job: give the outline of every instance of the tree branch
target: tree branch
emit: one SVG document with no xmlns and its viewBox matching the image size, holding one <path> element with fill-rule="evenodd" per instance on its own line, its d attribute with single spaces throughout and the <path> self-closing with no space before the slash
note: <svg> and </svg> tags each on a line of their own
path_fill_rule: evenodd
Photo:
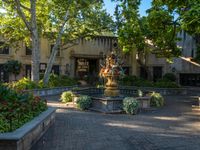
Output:
<svg viewBox="0 0 200 150">
<path fill-rule="evenodd" d="M 30 12 L 30 8 L 29 8 L 24 5 L 20 3 L 21 8 L 22 8 Z"/>
<path fill-rule="evenodd" d="M 16 9 L 19 15 L 22 19 L 29 31 L 32 32 L 32 30 L 30 24 L 27 19 L 24 13 L 21 9 L 21 4 L 19 0 L 15 0 L 16 5 Z"/>
<path fill-rule="evenodd" d="M 73 42 L 72 44 L 71 42 L 69 46 L 68 44 L 68 46 L 61 49 L 62 50 L 66 50 L 74 46 L 80 44 L 77 42 Z"/>
</svg>

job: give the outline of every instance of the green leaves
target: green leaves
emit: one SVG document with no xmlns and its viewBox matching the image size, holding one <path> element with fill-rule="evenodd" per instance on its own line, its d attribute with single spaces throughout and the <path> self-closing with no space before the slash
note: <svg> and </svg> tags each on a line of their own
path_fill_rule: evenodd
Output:
<svg viewBox="0 0 200 150">
<path fill-rule="evenodd" d="M 18 75 L 20 72 L 22 65 L 19 61 L 15 60 L 11 60 L 7 61 L 4 65 L 4 70 L 9 73 L 13 73 L 14 75 Z"/>
<path fill-rule="evenodd" d="M 112 31 L 113 26 L 113 22 L 111 17 L 106 12 L 102 7 L 103 2 L 94 0 L 76 0 L 78 1 L 70 0 L 48 0 L 50 1 L 42 0 L 38 0 L 36 4 L 36 16 L 39 33 L 40 37 L 44 36 L 51 40 L 55 40 L 57 34 L 63 21 L 65 13 L 68 11 L 69 13 L 66 24 L 64 28 L 64 41 L 70 41 L 78 38 L 84 36 L 89 36 L 103 33 L 104 32 L 108 32 Z M 0 4 L 0 8 L 4 8 L 6 11 L 0 13 L 0 34 L 10 43 L 8 44 L 13 44 L 17 41 L 23 41 L 26 43 L 30 43 L 30 33 L 22 20 L 19 16 L 15 8 L 16 6 L 14 0 L 10 0 L 10 3 L 2 2 Z M 24 0 L 19 2 L 23 5 L 22 9 L 29 23 L 30 21 L 31 12 L 27 9 L 30 9 L 30 1 Z"/>
<path fill-rule="evenodd" d="M 117 4 L 115 12 L 116 20 L 116 25 L 119 43 L 124 52 L 127 52 L 131 50 L 136 48 L 140 50 L 144 50 L 144 38 L 141 31 L 139 19 L 138 8 L 140 1 L 131 1 L 127 0 L 129 1 L 120 1 L 118 5 Z"/>
</svg>

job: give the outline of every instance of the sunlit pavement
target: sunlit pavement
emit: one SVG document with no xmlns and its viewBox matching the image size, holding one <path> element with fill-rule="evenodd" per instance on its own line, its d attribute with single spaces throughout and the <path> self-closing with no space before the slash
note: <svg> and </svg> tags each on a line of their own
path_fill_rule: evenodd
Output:
<svg viewBox="0 0 200 150">
<path fill-rule="evenodd" d="M 152 111 L 142 112 L 138 115 L 114 114 L 105 114 L 87 111 L 83 112 L 73 109 L 73 104 L 68 105 L 62 104 L 58 102 L 59 97 L 57 96 L 47 98 L 49 106 L 57 107 L 56 119 L 55 123 L 32 149 L 33 150 L 83 150 L 169 150 L 200 150 L 200 112 L 198 109 L 192 110 L 192 104 L 191 102 L 192 98 L 180 96 L 170 96 L 166 97 L 166 105 L 162 108 Z"/>
</svg>

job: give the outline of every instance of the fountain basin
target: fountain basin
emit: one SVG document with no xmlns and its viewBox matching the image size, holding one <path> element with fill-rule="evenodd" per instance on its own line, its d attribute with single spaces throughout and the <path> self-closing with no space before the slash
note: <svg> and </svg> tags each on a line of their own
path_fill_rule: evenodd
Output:
<svg viewBox="0 0 200 150">
<path fill-rule="evenodd" d="M 122 101 L 124 98 L 123 96 L 111 97 L 101 96 L 103 97 L 97 96 L 92 96 L 92 107 L 89 109 L 92 110 L 105 113 L 121 113 L 123 111 L 122 108 Z"/>
<path fill-rule="evenodd" d="M 87 88 L 81 89 L 75 92 L 74 91 L 75 98 L 74 96 L 74 100 L 80 96 L 81 95 L 89 95 L 92 99 L 92 105 L 90 109 L 91 110 L 100 112 L 105 113 L 119 113 L 123 112 L 123 99 L 126 97 L 133 97 L 137 99 L 139 103 L 139 108 L 142 109 L 146 109 L 150 108 L 150 97 L 146 96 L 140 97 L 137 96 L 137 90 L 133 89 L 124 88 L 120 88 L 119 90 L 121 94 L 118 96 L 107 96 L 102 93 L 104 93 L 104 89 L 102 88 L 98 88 L 90 87 L 92 88 Z M 147 94 L 148 92 L 146 91 L 145 93 Z"/>
</svg>

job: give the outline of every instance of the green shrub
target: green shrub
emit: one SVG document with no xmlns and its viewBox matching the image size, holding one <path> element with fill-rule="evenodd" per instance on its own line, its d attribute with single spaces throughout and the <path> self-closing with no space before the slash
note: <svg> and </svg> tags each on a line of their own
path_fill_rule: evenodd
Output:
<svg viewBox="0 0 200 150">
<path fill-rule="evenodd" d="M 175 82 L 163 80 L 160 80 L 154 83 L 154 87 L 161 88 L 179 88 L 179 87 Z"/>
<path fill-rule="evenodd" d="M 154 107 L 160 107 L 164 105 L 164 100 L 163 96 L 159 93 L 154 92 L 149 96 L 151 96 L 150 101 L 150 105 Z"/>
<path fill-rule="evenodd" d="M 123 99 L 123 109 L 126 113 L 131 114 L 136 114 L 139 108 L 139 104 L 137 100 L 135 98 L 131 97 L 127 97 Z"/>
<path fill-rule="evenodd" d="M 66 76 L 60 76 L 54 75 L 50 75 L 50 77 L 49 82 L 47 86 L 44 86 L 43 80 L 40 80 L 39 83 L 37 83 L 28 78 L 23 78 L 18 81 L 13 82 L 9 83 L 6 83 L 5 85 L 10 87 L 10 88 L 14 89 L 18 91 L 33 89 L 49 88 L 65 86 L 71 86 L 77 84 L 77 81 L 73 79 Z"/>
<path fill-rule="evenodd" d="M 164 78 L 154 83 L 154 82 L 140 78 L 139 78 L 135 76 L 127 76 L 123 78 L 119 81 L 121 85 L 128 86 L 146 87 L 150 87 L 167 88 L 179 88 L 179 86 L 173 81 L 171 80 L 177 80 L 175 79 L 173 74 L 166 74 Z"/>
<path fill-rule="evenodd" d="M 137 76 L 125 76 L 125 77 L 119 80 L 119 81 L 121 85 L 130 86 L 147 87 L 152 87 L 153 86 L 153 82 L 151 81 L 136 77 Z"/>
<path fill-rule="evenodd" d="M 152 87 L 153 86 L 153 82 L 151 81 L 139 78 L 134 82 L 134 86 L 143 87 Z"/>
<path fill-rule="evenodd" d="M 63 103 L 72 102 L 73 94 L 71 91 L 65 91 L 67 92 L 63 92 L 60 99 Z"/>
<path fill-rule="evenodd" d="M 77 100 L 77 107 L 82 110 L 88 109 L 91 105 L 92 101 L 91 97 L 83 95 L 84 96 L 80 96 Z"/>
<path fill-rule="evenodd" d="M 38 115 L 43 111 L 47 109 L 47 105 L 45 100 L 40 98 L 41 97 L 35 97 L 31 94 L 22 92 L 24 93 L 16 92 L 16 91 L 5 86 L 1 85 L 0 88 L 0 131 L 1 133 L 4 132 L 12 131 L 20 127 L 25 123 L 29 121 L 34 117 Z"/>
<path fill-rule="evenodd" d="M 137 77 L 135 76 L 125 76 L 119 80 L 120 84 L 127 86 L 133 86 L 135 81 L 137 80 Z"/>
<path fill-rule="evenodd" d="M 26 77 L 23 78 L 18 81 L 16 81 L 6 84 L 6 85 L 13 89 L 17 90 L 18 91 L 30 89 L 34 89 L 43 88 L 43 84 L 40 80 L 40 82 L 38 85 L 36 82 L 32 81 L 28 78 L 24 78 Z"/>
<path fill-rule="evenodd" d="M 175 82 L 176 80 L 176 76 L 172 73 L 166 73 L 163 77 L 164 80 Z"/>
<path fill-rule="evenodd" d="M 48 87 L 55 87 L 68 86 L 72 86 L 77 84 L 77 81 L 74 79 L 67 76 L 61 76 L 63 75 L 59 76 L 54 74 L 51 74 L 50 77 L 48 85 Z"/>
</svg>

